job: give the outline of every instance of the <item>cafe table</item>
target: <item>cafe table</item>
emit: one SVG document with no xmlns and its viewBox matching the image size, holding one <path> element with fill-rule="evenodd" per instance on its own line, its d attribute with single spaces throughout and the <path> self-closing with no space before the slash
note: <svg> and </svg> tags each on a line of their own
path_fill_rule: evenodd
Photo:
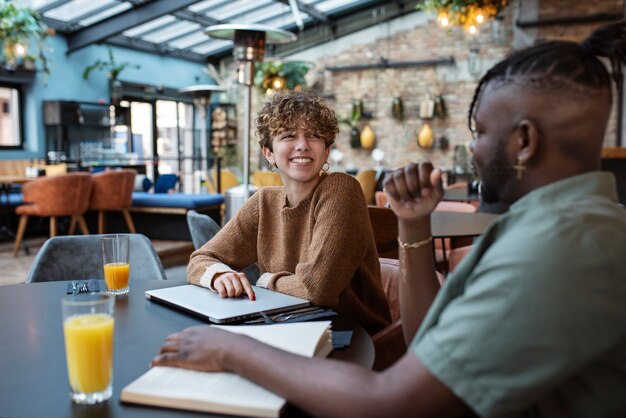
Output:
<svg viewBox="0 0 626 418">
<path fill-rule="evenodd" d="M 138 418 L 210 416 L 221 416 L 186 411 L 120 403 L 120 391 L 127 385 L 148 370 L 149 365 L 168 335 L 188 327 L 206 323 L 202 320 L 187 314 L 147 300 L 144 295 L 146 290 L 182 285 L 183 281 L 153 280 L 135 280 L 130 283 L 129 296 L 115 297 L 115 321 L 113 397 L 100 405 L 75 405 L 70 400 L 66 364 L 60 300 L 66 293 L 68 281 L 10 285 L 0 287 L 0 332 L 2 339 L 0 346 L 0 417 L 41 417 Z M 374 347 L 371 339 L 364 329 L 345 318 L 334 317 L 332 326 L 333 330 L 353 330 L 351 345 L 343 350 L 334 350 L 329 357 L 372 368 L 374 358 Z M 301 416 L 301 412 L 289 405 L 283 416 Z M 100 288 L 104 289 L 104 282 L 100 282 Z"/>
<path fill-rule="evenodd" d="M 454 248 L 459 245 L 465 240 L 471 239 L 482 234 L 483 232 L 499 215 L 487 213 L 478 213 L 434 211 L 430 214 L 431 222 L 431 233 L 434 239 L 442 239 L 449 238 L 451 242 L 451 247 Z M 392 209 L 373 206 L 367 206 L 373 231 L 376 246 L 380 257 L 398 258 L 398 220 Z"/>
<path fill-rule="evenodd" d="M 480 195 L 473 193 L 469 194 L 466 187 L 462 189 L 453 189 L 445 190 L 442 199 L 444 201 L 467 202 L 469 203 L 474 202 L 478 202 L 480 199 Z"/>
</svg>

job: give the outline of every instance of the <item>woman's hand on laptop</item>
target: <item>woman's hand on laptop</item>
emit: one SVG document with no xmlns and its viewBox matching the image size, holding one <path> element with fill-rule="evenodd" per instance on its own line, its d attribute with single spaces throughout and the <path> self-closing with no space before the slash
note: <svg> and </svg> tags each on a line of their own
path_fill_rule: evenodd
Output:
<svg viewBox="0 0 626 418">
<path fill-rule="evenodd" d="M 245 274 L 241 272 L 227 272 L 221 274 L 213 279 L 213 287 L 221 297 L 238 297 L 245 292 L 250 300 L 255 301 L 255 293 Z"/>
</svg>

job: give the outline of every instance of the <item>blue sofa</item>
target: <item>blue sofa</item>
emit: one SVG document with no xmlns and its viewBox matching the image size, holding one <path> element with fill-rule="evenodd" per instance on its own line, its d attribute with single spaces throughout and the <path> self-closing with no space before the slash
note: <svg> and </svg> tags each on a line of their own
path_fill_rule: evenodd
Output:
<svg viewBox="0 0 626 418">
<path fill-rule="evenodd" d="M 143 212 L 150 212 L 145 208 L 171 208 L 180 209 L 178 213 L 186 214 L 188 210 L 192 210 L 200 211 L 204 209 L 212 208 L 220 205 L 225 202 L 222 194 L 195 194 L 173 193 L 160 193 L 138 192 L 133 192 L 132 197 L 132 211 Z"/>
<path fill-rule="evenodd" d="M 220 194 L 200 194 L 166 193 L 133 192 L 132 203 L 130 210 L 133 214 L 133 220 L 138 232 L 142 233 L 152 239 L 185 240 L 191 240 L 186 220 L 186 214 L 188 210 L 192 210 L 209 215 L 219 224 L 221 224 L 221 206 L 224 202 L 224 196 Z"/>
</svg>

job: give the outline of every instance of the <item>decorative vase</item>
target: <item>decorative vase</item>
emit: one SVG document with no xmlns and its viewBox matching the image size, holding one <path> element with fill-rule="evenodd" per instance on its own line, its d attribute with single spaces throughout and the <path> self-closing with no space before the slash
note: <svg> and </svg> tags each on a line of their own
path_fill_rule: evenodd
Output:
<svg viewBox="0 0 626 418">
<path fill-rule="evenodd" d="M 350 133 L 350 144 L 351 148 L 356 149 L 361 147 L 360 137 L 360 133 L 357 127 L 352 127 Z"/>
<path fill-rule="evenodd" d="M 449 149 L 449 141 L 446 136 L 442 136 L 440 137 L 439 137 L 435 144 L 435 148 L 442 151 L 448 151 Z"/>
<path fill-rule="evenodd" d="M 428 123 L 425 123 L 418 135 L 417 143 L 420 147 L 424 149 L 428 149 L 432 148 L 433 144 L 433 133 L 431 128 Z"/>
<path fill-rule="evenodd" d="M 394 97 L 392 100 L 392 106 L 391 110 L 392 116 L 394 119 L 401 120 L 403 119 L 403 103 L 401 98 L 399 97 Z"/>
<path fill-rule="evenodd" d="M 366 125 L 361 132 L 360 137 L 360 143 L 362 148 L 367 149 L 371 149 L 374 147 L 375 141 L 375 136 L 374 132 L 369 125 Z"/>
<path fill-rule="evenodd" d="M 359 119 L 363 114 L 363 101 L 360 99 L 354 99 L 352 102 L 352 116 L 354 120 L 354 115 L 357 114 L 359 115 Z"/>
<path fill-rule="evenodd" d="M 445 118 L 447 115 L 447 111 L 445 102 L 442 95 L 437 95 L 434 99 L 434 116 L 440 118 Z"/>
</svg>

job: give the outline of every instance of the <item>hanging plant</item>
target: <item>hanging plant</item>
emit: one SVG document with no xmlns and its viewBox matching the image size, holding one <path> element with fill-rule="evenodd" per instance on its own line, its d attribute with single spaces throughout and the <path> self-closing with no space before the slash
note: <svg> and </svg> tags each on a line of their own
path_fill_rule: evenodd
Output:
<svg viewBox="0 0 626 418">
<path fill-rule="evenodd" d="M 508 4 L 508 0 L 476 0 L 472 1 L 466 0 L 426 0 L 421 4 L 416 7 L 417 9 L 436 13 L 438 16 L 438 21 L 441 26 L 446 27 L 450 25 L 459 25 L 468 29 L 472 27 L 475 28 L 490 19 L 494 17 Z"/>
<path fill-rule="evenodd" d="M 0 61 L 5 70 L 12 71 L 22 64 L 27 56 L 31 59 L 35 58 L 41 62 L 42 68 L 45 74 L 50 74 L 49 62 L 44 50 L 45 48 L 45 41 L 49 34 L 53 33 L 45 24 L 38 13 L 31 8 L 17 6 L 14 1 L 0 0 L 0 42 L 2 45 L 0 52 Z M 36 47 L 37 52 L 33 52 Z M 31 45 L 34 42 L 36 46 Z"/>
<path fill-rule="evenodd" d="M 302 62 L 281 62 L 268 61 L 256 65 L 254 80 L 255 87 L 263 94 L 267 94 L 273 91 L 285 89 L 292 90 L 302 88 L 306 86 L 306 82 L 305 77 L 309 69 L 309 64 Z"/>
</svg>

